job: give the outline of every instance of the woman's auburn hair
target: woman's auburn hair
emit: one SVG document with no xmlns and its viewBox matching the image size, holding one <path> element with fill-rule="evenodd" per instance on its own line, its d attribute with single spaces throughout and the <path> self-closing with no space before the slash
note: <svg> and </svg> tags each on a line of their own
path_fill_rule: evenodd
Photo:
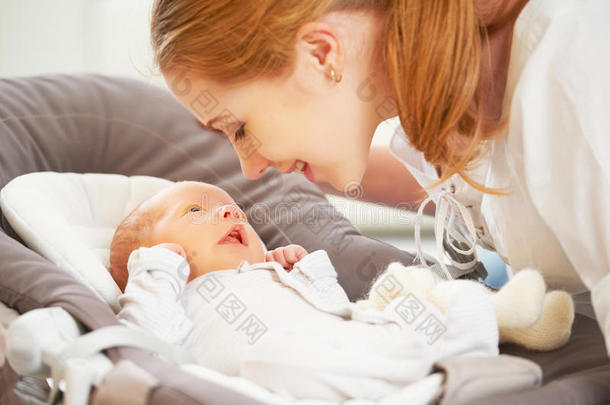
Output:
<svg viewBox="0 0 610 405">
<path fill-rule="evenodd" d="M 392 82 L 395 106 L 403 128 L 411 145 L 423 153 L 428 162 L 441 168 L 441 178 L 429 188 L 435 187 L 457 173 L 474 188 L 489 194 L 507 194 L 503 190 L 488 188 L 475 182 L 467 174 L 481 153 L 484 140 L 506 123 L 486 124 L 483 116 L 481 98 L 478 90 L 482 44 L 487 40 L 487 30 L 479 24 L 474 0 L 264 0 L 248 1 L 226 0 L 155 0 L 152 11 L 151 36 L 155 65 L 163 72 L 186 71 L 218 82 L 231 83 L 278 75 L 293 67 L 296 34 L 299 27 L 332 11 L 346 10 L 375 12 L 385 19 L 385 48 L 382 53 Z"/>
</svg>

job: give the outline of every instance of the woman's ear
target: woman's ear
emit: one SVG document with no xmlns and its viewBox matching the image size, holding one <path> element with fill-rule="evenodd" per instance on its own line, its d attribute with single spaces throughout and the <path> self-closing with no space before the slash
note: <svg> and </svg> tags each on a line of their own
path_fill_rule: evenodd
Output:
<svg viewBox="0 0 610 405">
<path fill-rule="evenodd" d="M 323 22 L 309 22 L 300 27 L 296 36 L 296 46 L 295 79 L 304 84 L 311 90 L 315 90 L 319 86 L 323 89 L 335 84 L 331 77 L 330 69 L 333 69 L 335 74 L 339 77 L 343 74 L 345 56 L 343 47 L 337 31 L 328 24 Z"/>
</svg>

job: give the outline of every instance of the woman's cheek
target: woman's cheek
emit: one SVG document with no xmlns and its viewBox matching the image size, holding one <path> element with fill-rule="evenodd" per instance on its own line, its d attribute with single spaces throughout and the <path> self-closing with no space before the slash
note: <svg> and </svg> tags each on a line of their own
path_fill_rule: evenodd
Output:
<svg viewBox="0 0 610 405">
<path fill-rule="evenodd" d="M 265 158 L 273 161 L 274 155 L 274 145 L 277 145 L 278 141 L 268 127 L 264 126 L 257 126 L 250 123 L 246 123 L 246 138 L 237 142 L 236 147 L 243 150 L 244 154 L 248 155 L 257 152 Z"/>
<path fill-rule="evenodd" d="M 290 142 L 286 142 L 287 140 L 281 137 L 264 137 L 266 138 L 254 141 L 258 143 L 257 152 L 265 158 L 276 163 L 280 163 L 287 160 L 296 158 L 292 149 Z"/>
<path fill-rule="evenodd" d="M 295 123 L 282 121 L 276 122 L 265 122 L 264 124 L 251 127 L 253 137 L 252 141 L 257 147 L 257 151 L 260 155 L 269 160 L 277 163 L 288 162 L 292 163 L 293 160 L 298 159 L 309 161 L 315 161 L 320 152 L 325 146 L 320 138 L 321 134 L 319 129 L 315 128 L 307 123 L 301 124 L 295 120 Z"/>
</svg>

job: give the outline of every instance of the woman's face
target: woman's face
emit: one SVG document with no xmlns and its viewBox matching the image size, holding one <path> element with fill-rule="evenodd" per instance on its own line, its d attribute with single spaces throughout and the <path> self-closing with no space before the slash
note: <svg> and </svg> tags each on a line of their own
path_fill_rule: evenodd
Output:
<svg viewBox="0 0 610 405">
<path fill-rule="evenodd" d="M 340 191 L 353 182 L 359 183 L 365 171 L 369 148 L 376 127 L 382 120 L 396 114 L 388 114 L 387 80 L 373 69 L 379 69 L 369 50 L 366 43 L 352 44 L 348 39 L 356 40 L 355 33 L 346 32 L 351 27 L 363 27 L 356 21 L 342 25 L 330 16 L 327 21 L 308 25 L 303 29 L 297 42 L 294 69 L 280 77 L 255 80 L 238 85 L 226 86 L 184 71 L 176 70 L 163 76 L 175 97 L 207 127 L 224 132 L 228 136 L 239 156 L 243 173 L 247 178 L 256 179 L 270 166 L 284 172 L 291 171 L 299 160 L 307 164 L 305 175 L 312 181 L 329 183 Z M 331 66 L 343 79 L 338 84 L 329 74 Z M 331 22 L 334 30 L 329 29 Z"/>
</svg>

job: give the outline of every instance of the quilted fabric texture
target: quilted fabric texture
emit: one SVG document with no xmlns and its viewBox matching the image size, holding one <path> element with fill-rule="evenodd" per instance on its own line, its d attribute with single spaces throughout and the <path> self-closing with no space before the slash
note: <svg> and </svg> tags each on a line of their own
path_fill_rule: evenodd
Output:
<svg viewBox="0 0 610 405">
<path fill-rule="evenodd" d="M 41 171 L 120 174 L 127 176 L 155 176 L 173 181 L 194 180 L 207 182 L 225 189 L 245 212 L 268 249 L 296 242 L 310 251 L 325 248 L 337 270 L 339 281 L 353 301 L 367 292 L 373 279 L 393 260 L 411 264 L 413 255 L 361 234 L 333 208 L 316 185 L 310 183 L 300 174 L 284 175 L 275 170 L 269 170 L 258 180 L 248 180 L 241 172 L 238 157 L 225 136 L 202 128 L 195 118 L 164 89 L 137 80 L 99 75 L 50 75 L 0 80 L 0 188 L 20 175 Z M 21 313 L 40 307 L 61 306 L 89 329 L 117 324 L 113 310 L 99 296 L 79 280 L 30 248 L 12 227 L 4 214 L 0 214 L 0 301 Z M 122 347 L 106 350 L 111 360 L 128 359 L 154 374 L 161 382 L 150 395 L 149 404 L 180 403 L 209 403 L 256 404 L 253 398 L 227 389 L 214 382 L 199 379 L 141 350 Z M 15 377 L 6 363 L 0 374 L 0 392 L 11 392 Z M 4 403 L 19 403 L 15 398 L 3 399 Z M 198 94 L 191 94 L 194 100 L 202 101 Z"/>
<path fill-rule="evenodd" d="M 111 306 L 115 312 L 119 310 L 118 297 L 120 291 L 107 269 L 109 265 L 109 249 L 115 229 L 123 218 L 140 202 L 173 182 L 160 178 L 145 176 L 128 177 L 116 174 L 35 172 L 15 178 L 0 191 L 0 206 L 5 216 L 13 228 L 31 248 L 88 286 Z"/>
<path fill-rule="evenodd" d="M 338 273 L 338 279 L 352 301 L 363 296 L 375 277 L 393 260 L 410 265 L 414 256 L 379 241 L 362 236 L 346 219 L 334 211 L 319 189 L 298 174 L 284 175 L 270 169 L 257 181 L 248 180 L 241 173 L 238 159 L 226 137 L 203 129 L 186 109 L 179 105 L 166 90 L 134 80 L 96 75 L 50 75 L 0 80 L 0 188 L 19 175 L 43 171 L 83 173 L 113 173 L 128 176 L 155 176 L 174 181 L 195 180 L 209 182 L 227 190 L 251 219 L 257 215 L 260 220 L 252 225 L 270 250 L 292 242 L 300 244 L 310 251 L 322 248 L 327 251 Z M 29 248 L 0 211 L 0 301 L 21 313 L 44 306 L 62 306 L 89 329 L 117 324 L 114 313 L 100 297 L 55 264 Z M 605 356 L 600 331 L 593 319 L 577 315 L 569 344 L 555 352 L 539 353 L 503 346 L 503 352 L 533 360 L 543 368 L 544 387 L 483 399 L 475 403 L 592 404 L 610 403 L 610 364 Z M 265 402 L 229 389 L 218 380 L 198 378 L 141 350 L 123 347 L 106 350 L 112 361 L 129 359 L 161 381 L 149 395 L 149 404 L 188 403 L 260 404 Z M 18 399 L 9 397 L 17 377 L 5 363 L 0 372 L 0 404 L 18 404 Z M 318 208 L 315 218 L 306 215 Z"/>
</svg>

